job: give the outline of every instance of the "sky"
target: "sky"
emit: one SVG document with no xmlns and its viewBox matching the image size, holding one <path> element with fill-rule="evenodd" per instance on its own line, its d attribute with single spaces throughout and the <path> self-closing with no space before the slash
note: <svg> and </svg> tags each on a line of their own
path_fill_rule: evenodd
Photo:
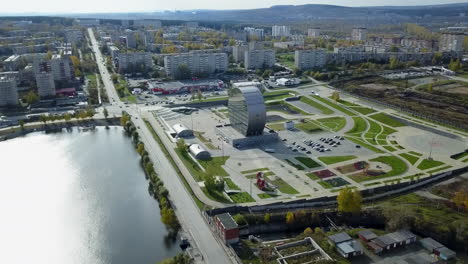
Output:
<svg viewBox="0 0 468 264">
<path fill-rule="evenodd" d="M 120 12 L 118 13 L 135 12 L 149 12 L 161 10 L 177 10 L 210 9 L 241 9 L 262 8 L 269 7 L 273 5 L 291 5 L 314 4 L 324 4 L 350 6 L 371 6 L 394 5 L 425 5 L 438 4 L 461 3 L 467 2 L 467 0 L 330 0 L 326 1 L 320 0 L 239 0 L 84 0 L 74 1 L 52 0 L 6 0 L 1 4 L 0 13 L 103 13 Z"/>
</svg>

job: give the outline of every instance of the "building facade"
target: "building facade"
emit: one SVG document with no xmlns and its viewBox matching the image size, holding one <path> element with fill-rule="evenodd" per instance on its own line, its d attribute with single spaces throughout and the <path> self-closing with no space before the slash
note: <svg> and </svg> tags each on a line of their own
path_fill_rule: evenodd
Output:
<svg viewBox="0 0 468 264">
<path fill-rule="evenodd" d="M 40 72 L 35 74 L 36 78 L 36 79 L 38 91 L 38 95 L 41 97 L 55 96 L 56 95 L 56 91 L 55 87 L 54 78 L 53 74 L 50 72 Z"/>
<path fill-rule="evenodd" d="M 272 36 L 275 37 L 289 37 L 290 35 L 290 27 L 288 26 L 283 25 L 279 26 L 280 25 L 274 25 L 272 28 Z"/>
<path fill-rule="evenodd" d="M 153 62 L 151 53 L 147 52 L 135 52 L 133 53 L 119 53 L 117 56 L 117 60 L 118 70 L 120 73 L 131 72 L 137 71 L 143 68 L 144 69 L 151 69 L 153 66 Z"/>
<path fill-rule="evenodd" d="M 253 69 L 270 68 L 276 63 L 275 50 L 271 49 L 261 49 L 259 50 L 253 50 L 245 51 L 244 56 L 245 68 L 248 69 Z"/>
<path fill-rule="evenodd" d="M 15 105 L 19 104 L 18 103 L 18 94 L 16 82 L 15 78 L 12 78 L 7 76 L 4 76 L 0 77 L 0 106 Z"/>
<path fill-rule="evenodd" d="M 357 28 L 353 28 L 352 31 L 352 40 L 359 41 L 365 41 L 367 38 L 367 29 L 365 28 L 359 27 Z"/>
<path fill-rule="evenodd" d="M 266 108 L 264 103 L 264 99 L 260 91 L 257 87 L 243 87 L 241 88 L 233 88 L 230 95 L 228 103 L 229 115 L 230 122 L 232 127 L 243 135 L 246 136 L 257 136 L 262 135 L 266 122 Z"/>
<path fill-rule="evenodd" d="M 308 36 L 311 37 L 315 38 L 320 36 L 320 28 L 311 28 L 309 29 L 308 30 Z"/>
<path fill-rule="evenodd" d="M 443 33 L 440 39 L 439 47 L 440 51 L 447 52 L 453 51 L 455 52 L 459 52 L 463 51 L 463 43 L 465 35 L 462 33 L 451 32 L 453 33 Z"/>
<path fill-rule="evenodd" d="M 249 50 L 249 46 L 245 45 L 239 45 L 237 46 L 233 46 L 233 57 L 235 62 L 243 62 L 245 57 L 244 58 L 245 52 Z"/>
<path fill-rule="evenodd" d="M 306 70 L 325 66 L 327 61 L 327 54 L 325 51 L 321 50 L 296 50 L 295 53 L 295 67 L 296 67 L 301 70 Z"/>
<path fill-rule="evenodd" d="M 228 57 L 226 53 L 206 53 L 194 52 L 192 53 L 185 53 L 169 55 L 164 57 L 164 62 L 165 70 L 167 75 L 173 77 L 177 76 L 179 69 L 180 65 L 186 65 L 192 75 L 201 74 L 211 74 L 217 72 L 225 72 L 228 67 Z"/>
<path fill-rule="evenodd" d="M 246 31 L 248 35 L 248 39 L 251 40 L 255 39 L 258 40 L 263 40 L 264 38 L 264 29 L 260 29 L 251 27 L 246 27 L 245 26 L 244 31 Z"/>
</svg>

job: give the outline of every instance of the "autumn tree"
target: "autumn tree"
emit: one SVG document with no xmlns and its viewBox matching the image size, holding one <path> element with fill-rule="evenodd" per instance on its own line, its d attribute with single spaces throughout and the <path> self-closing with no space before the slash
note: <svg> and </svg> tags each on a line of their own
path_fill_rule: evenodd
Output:
<svg viewBox="0 0 468 264">
<path fill-rule="evenodd" d="M 306 236 L 311 236 L 313 234 L 313 230 L 309 227 L 308 227 L 304 230 L 303 234 Z"/>
<path fill-rule="evenodd" d="M 271 215 L 268 213 L 267 212 L 264 216 L 264 221 L 265 223 L 269 223 L 271 219 Z"/>
<path fill-rule="evenodd" d="M 140 155 L 144 155 L 143 154 L 145 150 L 144 144 L 142 143 L 138 143 L 137 148 L 137 153 L 139 153 Z"/>
<path fill-rule="evenodd" d="M 126 114 L 123 114 L 121 118 L 120 117 L 120 122 L 121 126 L 125 126 L 127 122 L 131 121 L 130 120 L 130 116 Z"/>
<path fill-rule="evenodd" d="M 337 197 L 338 209 L 338 211 L 348 213 L 359 213 L 361 210 L 362 197 L 359 191 L 346 187 L 340 191 Z"/>
<path fill-rule="evenodd" d="M 174 230 L 172 231 L 176 231 L 179 229 L 180 225 L 173 209 L 168 207 L 164 207 L 161 211 L 161 222 L 163 222 L 168 228 Z"/>
<path fill-rule="evenodd" d="M 294 224 L 295 220 L 295 217 L 293 212 L 287 212 L 286 217 L 286 223 L 289 224 Z"/>
<path fill-rule="evenodd" d="M 468 206 L 468 194 L 463 190 L 459 190 L 461 191 L 456 192 L 454 197 L 452 198 L 452 202 L 456 203 L 455 204 L 458 208 L 462 208 L 466 207 L 467 204 Z"/>
<path fill-rule="evenodd" d="M 340 93 L 336 91 L 334 93 L 333 91 L 331 98 L 336 102 L 338 102 L 340 99 Z"/>
</svg>

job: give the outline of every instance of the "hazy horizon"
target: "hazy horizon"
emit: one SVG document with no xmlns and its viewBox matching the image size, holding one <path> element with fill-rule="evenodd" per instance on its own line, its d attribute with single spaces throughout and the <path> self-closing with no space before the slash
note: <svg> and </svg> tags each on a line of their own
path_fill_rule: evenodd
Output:
<svg viewBox="0 0 468 264">
<path fill-rule="evenodd" d="M 219 10 L 267 8 L 276 5 L 293 5 L 316 4 L 325 4 L 321 0 L 300 0 L 294 1 L 272 0 L 265 0 L 251 1 L 243 0 L 219 3 L 219 1 L 211 0 L 200 0 L 196 2 L 185 0 L 162 1 L 144 0 L 134 0 L 130 2 L 125 2 L 117 3 L 111 0 L 101 0 L 99 1 L 85 0 L 80 1 L 78 5 L 74 6 L 63 5 L 63 2 L 58 0 L 45 0 L 41 1 L 23 0 L 17 0 L 4 3 L 0 12 L 1 15 L 6 15 L 61 14 L 116 13 L 150 12 L 165 11 L 188 10 L 200 10 L 202 9 Z M 332 0 L 325 5 L 336 5 L 353 7 L 374 6 L 411 6 L 438 5 L 458 3 L 466 3 L 465 0 L 442 1 L 438 0 L 390 0 L 386 1 L 376 0 Z"/>
</svg>

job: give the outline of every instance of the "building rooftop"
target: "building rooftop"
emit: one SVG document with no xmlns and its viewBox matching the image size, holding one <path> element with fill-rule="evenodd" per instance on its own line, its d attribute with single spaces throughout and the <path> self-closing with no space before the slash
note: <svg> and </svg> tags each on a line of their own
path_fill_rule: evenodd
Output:
<svg viewBox="0 0 468 264">
<path fill-rule="evenodd" d="M 373 240 L 374 242 L 380 246 L 384 247 L 396 243 L 396 242 L 392 237 L 387 234 L 386 235 L 380 236 Z"/>
<path fill-rule="evenodd" d="M 435 249 L 440 248 L 445 246 L 443 245 L 437 241 L 429 237 L 427 238 L 421 239 L 420 242 L 424 247 L 430 250 L 431 250 Z"/>
<path fill-rule="evenodd" d="M 343 233 L 337 233 L 339 234 L 332 235 L 328 237 L 330 240 L 336 244 L 352 240 L 352 239 L 347 233 L 341 232 Z"/>
<path fill-rule="evenodd" d="M 224 227 L 224 228 L 230 230 L 228 229 L 233 229 L 238 228 L 238 224 L 237 224 L 229 213 L 224 213 L 222 214 L 216 215 L 216 216 L 220 221 Z"/>
<path fill-rule="evenodd" d="M 363 230 L 358 233 L 358 235 L 359 235 L 363 237 L 367 240 L 371 240 L 377 238 L 377 235 L 373 232 L 369 230 Z"/>
</svg>

